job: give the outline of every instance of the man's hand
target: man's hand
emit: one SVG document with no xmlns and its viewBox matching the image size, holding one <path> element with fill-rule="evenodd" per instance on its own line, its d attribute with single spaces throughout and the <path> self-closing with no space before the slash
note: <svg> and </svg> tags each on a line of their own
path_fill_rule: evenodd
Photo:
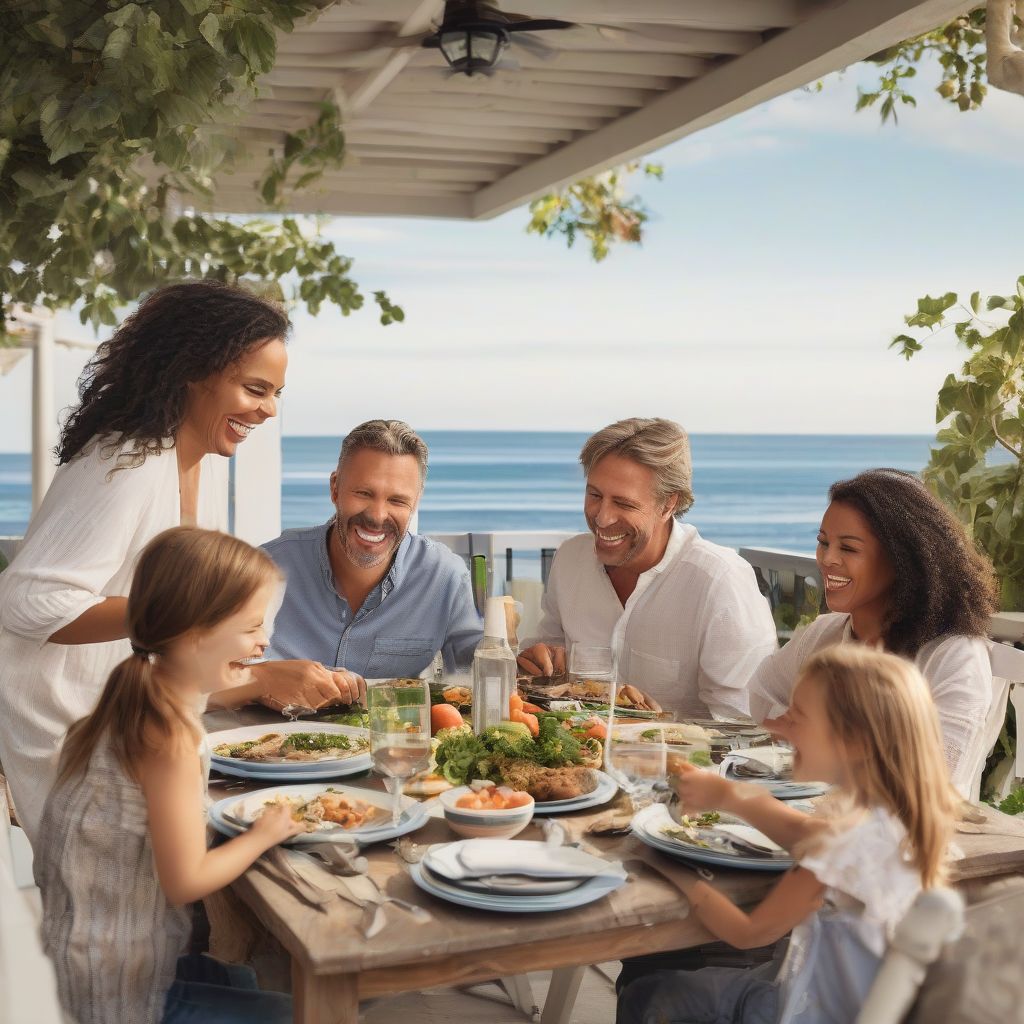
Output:
<svg viewBox="0 0 1024 1024">
<path fill-rule="evenodd" d="M 566 653 L 564 647 L 538 643 L 522 652 L 517 659 L 519 668 L 532 676 L 551 676 L 564 674 L 566 669 Z"/>
<path fill-rule="evenodd" d="M 342 669 L 329 669 L 317 662 L 305 660 L 268 661 L 252 667 L 260 689 L 257 701 L 278 710 L 285 704 L 303 705 L 314 710 L 336 704 L 347 704 L 359 702 L 365 697 L 365 682 L 362 677 Z"/>
</svg>

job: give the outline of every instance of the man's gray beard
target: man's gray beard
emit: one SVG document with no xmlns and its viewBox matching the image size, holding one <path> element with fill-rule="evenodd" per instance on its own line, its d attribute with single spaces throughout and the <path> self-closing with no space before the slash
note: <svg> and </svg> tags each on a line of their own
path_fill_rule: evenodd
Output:
<svg viewBox="0 0 1024 1024">
<path fill-rule="evenodd" d="M 336 515 L 335 520 L 336 531 L 346 556 L 352 564 L 362 569 L 374 568 L 391 559 L 404 537 L 404 533 L 396 537 L 393 546 L 380 555 L 375 555 L 358 551 L 351 546 L 347 532 L 343 530 L 339 520 Z"/>
</svg>

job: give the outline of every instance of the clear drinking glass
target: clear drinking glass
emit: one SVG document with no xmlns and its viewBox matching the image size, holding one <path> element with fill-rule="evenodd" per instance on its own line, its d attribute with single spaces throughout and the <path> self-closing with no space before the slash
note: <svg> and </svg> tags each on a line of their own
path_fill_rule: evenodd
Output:
<svg viewBox="0 0 1024 1024">
<path fill-rule="evenodd" d="M 431 752 L 429 680 L 390 680 L 367 684 L 367 695 L 371 755 L 374 770 L 384 777 L 385 786 L 392 797 L 392 822 L 397 826 L 401 814 L 402 792 L 404 782 L 428 766 Z"/>
<path fill-rule="evenodd" d="M 614 675 L 614 660 L 612 647 L 579 643 L 573 643 L 570 648 L 568 670 L 569 674 L 583 679 L 592 679 L 611 683 Z"/>
<path fill-rule="evenodd" d="M 618 785 L 629 795 L 636 811 L 655 801 L 655 789 L 663 787 L 667 776 L 667 749 L 661 729 L 654 725 L 651 730 L 657 733 L 656 737 L 644 742 L 624 742 L 614 743 L 610 742 L 611 730 L 605 748 L 605 769 Z"/>
</svg>

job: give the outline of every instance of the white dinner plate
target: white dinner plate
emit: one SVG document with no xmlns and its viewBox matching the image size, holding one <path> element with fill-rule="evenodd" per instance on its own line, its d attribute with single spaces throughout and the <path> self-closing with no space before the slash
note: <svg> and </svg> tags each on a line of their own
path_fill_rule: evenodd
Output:
<svg viewBox="0 0 1024 1024">
<path fill-rule="evenodd" d="M 434 874 L 420 862 L 409 866 L 411 879 L 422 890 L 443 900 L 475 909 L 508 913 L 531 913 L 561 911 L 581 906 L 600 899 L 626 883 L 627 875 L 621 866 L 609 865 L 609 871 L 589 879 L 569 891 L 544 895 L 514 895 L 469 891 Z"/>
<path fill-rule="evenodd" d="M 667 826 L 678 826 L 664 804 L 654 804 L 641 809 L 632 819 L 632 830 L 634 835 L 647 845 L 678 859 L 694 861 L 720 867 L 770 872 L 781 872 L 789 869 L 794 862 L 787 856 L 771 857 L 743 856 L 722 850 L 705 848 L 667 837 L 660 831 Z M 770 841 L 752 828 L 744 837 L 770 845 Z"/>
<path fill-rule="evenodd" d="M 565 813 L 599 806 L 608 802 L 614 797 L 618 787 L 614 780 L 603 771 L 593 769 L 597 778 L 597 785 L 595 789 L 578 797 L 563 800 L 542 802 L 535 800 L 534 815 L 540 815 Z"/>
<path fill-rule="evenodd" d="M 236 821 L 243 821 L 258 807 L 279 795 L 307 799 L 329 789 L 380 807 L 383 813 L 357 829 L 338 828 L 314 833 L 303 833 L 288 840 L 289 844 L 302 845 L 329 842 L 355 842 L 365 845 L 395 838 L 420 828 L 429 819 L 429 809 L 425 804 L 403 797 L 403 811 L 397 826 L 391 822 L 391 797 L 386 793 L 336 784 L 331 786 L 319 785 L 297 785 L 270 787 L 242 796 L 229 796 L 213 804 L 209 811 L 209 819 L 214 828 L 226 835 L 235 836 L 246 829 Z"/>
<path fill-rule="evenodd" d="M 369 750 L 338 758 L 325 758 L 313 761 L 253 761 L 216 754 L 214 748 L 225 743 L 240 743 L 274 733 L 288 735 L 298 733 L 323 733 L 348 737 L 353 740 L 368 739 L 368 729 L 329 723 L 283 722 L 278 724 L 249 726 L 207 734 L 206 741 L 212 766 L 223 773 L 255 778 L 271 776 L 275 778 L 298 776 L 335 777 L 367 770 L 372 762 Z"/>
<path fill-rule="evenodd" d="M 725 765 L 721 773 L 723 777 L 731 781 L 741 783 L 749 783 L 767 788 L 773 797 L 785 801 L 810 799 L 824 794 L 830 788 L 826 783 L 769 780 L 736 775 L 731 766 Z"/>
</svg>

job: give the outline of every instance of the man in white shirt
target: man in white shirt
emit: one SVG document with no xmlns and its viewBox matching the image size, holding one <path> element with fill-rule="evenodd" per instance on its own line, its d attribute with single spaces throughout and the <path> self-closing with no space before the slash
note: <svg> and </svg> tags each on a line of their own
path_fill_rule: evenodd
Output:
<svg viewBox="0 0 1024 1024">
<path fill-rule="evenodd" d="M 555 555 L 543 604 L 544 612 L 536 641 L 519 656 L 520 668 L 535 675 L 552 675 L 566 669 L 566 649 L 576 644 L 612 647 L 619 677 L 679 717 L 733 717 L 749 713 L 746 684 L 760 662 L 777 648 L 776 632 L 768 604 L 760 592 L 751 566 L 731 550 L 701 539 L 695 528 L 679 521 L 693 503 L 691 458 L 687 433 L 669 420 L 632 418 L 618 422 L 590 437 L 579 456 L 586 475 L 585 514 L 590 532 L 567 540 Z"/>
</svg>

